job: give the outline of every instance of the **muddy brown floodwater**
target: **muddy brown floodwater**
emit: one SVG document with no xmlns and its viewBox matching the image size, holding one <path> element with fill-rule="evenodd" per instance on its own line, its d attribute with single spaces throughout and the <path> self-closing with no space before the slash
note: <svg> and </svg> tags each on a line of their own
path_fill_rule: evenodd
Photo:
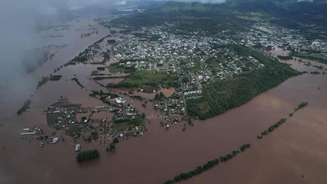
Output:
<svg viewBox="0 0 328 184">
<path fill-rule="evenodd" d="M 148 121 L 147 126 L 148 130 L 144 136 L 130 139 L 121 143 L 115 153 L 111 154 L 106 153 L 103 147 L 96 143 L 83 144 L 81 148 L 92 147 L 98 147 L 101 152 L 100 160 L 80 165 L 75 161 L 74 152 L 74 143 L 68 140 L 63 143 L 47 146 L 41 149 L 35 141 L 23 140 L 18 134 L 23 127 L 34 125 L 40 126 L 48 131 L 43 110 L 62 95 L 67 97 L 75 103 L 81 103 L 88 106 L 101 105 L 99 101 L 88 96 L 87 89 L 81 89 L 69 78 L 76 72 L 82 83 L 86 84 L 86 88 L 93 87 L 93 83 L 85 79 L 85 75 L 79 73 L 81 66 L 73 66 L 62 71 L 67 76 L 57 82 L 51 82 L 37 91 L 32 100 L 32 105 L 30 110 L 21 116 L 1 117 L 0 132 L 0 184 L 42 184 L 46 183 L 51 184 L 76 183 L 82 184 L 97 183 L 130 184 L 152 184 L 161 183 L 173 177 L 177 174 L 191 169 L 231 150 L 242 144 L 251 143 L 252 149 L 225 164 L 212 169 L 185 182 L 188 183 L 232 183 L 292 183 L 326 183 L 326 75 L 317 75 L 305 74 L 291 78 L 274 88 L 256 97 L 247 103 L 214 118 L 199 122 L 194 122 L 194 127 L 187 127 L 186 132 L 179 128 L 174 128 L 167 130 L 160 127 L 158 113 L 153 110 L 149 103 L 144 109 L 139 101 L 132 101 L 140 111 L 146 112 Z M 310 103 L 307 107 L 297 112 L 287 123 L 259 142 L 255 136 L 281 118 L 287 116 L 299 103 L 304 101 Z M 289 61 L 297 70 L 304 65 L 296 61 Z M 301 70 L 315 70 L 311 67 L 305 67 Z M 77 52 L 71 51 L 72 57 Z M 92 72 L 85 69 L 83 73 Z"/>
</svg>

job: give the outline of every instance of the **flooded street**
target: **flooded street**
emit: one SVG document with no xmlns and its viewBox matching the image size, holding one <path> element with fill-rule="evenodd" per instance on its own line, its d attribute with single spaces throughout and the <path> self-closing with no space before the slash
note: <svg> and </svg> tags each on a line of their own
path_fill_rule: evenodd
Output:
<svg viewBox="0 0 328 184">
<path fill-rule="evenodd" d="M 102 105 L 101 101 L 89 97 L 89 89 L 100 88 L 87 77 L 96 66 L 77 65 L 65 68 L 58 73 L 64 75 L 60 81 L 48 83 L 37 91 L 26 91 L 25 98 L 34 93 L 30 110 L 17 118 L 14 114 L 23 101 L 15 104 L 15 108 L 8 108 L 6 104 L 1 104 L 0 110 L 2 115 L 0 123 L 0 184 L 24 184 L 31 183 L 42 184 L 46 183 L 51 184 L 73 183 L 86 184 L 95 182 L 102 183 L 127 184 L 148 184 L 161 183 L 184 171 L 191 169 L 233 149 L 242 144 L 248 143 L 252 144 L 252 148 L 237 158 L 189 180 L 185 183 L 258 183 L 324 183 L 326 170 L 326 106 L 327 80 L 326 75 L 313 75 L 308 73 L 288 79 L 278 86 L 256 97 L 246 104 L 231 110 L 219 116 L 203 121 L 194 121 L 194 126 L 184 131 L 180 128 L 174 128 L 167 130 L 160 127 L 159 121 L 159 115 L 149 103 L 144 109 L 140 101 L 132 100 L 137 109 L 147 114 L 147 131 L 144 136 L 127 140 L 120 143 L 115 153 L 106 153 L 105 148 L 96 142 L 83 144 L 83 148 L 90 147 L 99 147 L 101 158 L 94 162 L 79 164 L 75 161 L 74 144 L 69 138 L 63 143 L 47 146 L 43 149 L 34 141 L 24 139 L 18 134 L 22 128 L 35 125 L 42 127 L 47 131 L 51 132 L 46 123 L 46 118 L 44 110 L 61 96 L 67 97 L 74 103 L 80 103 L 86 106 Z M 82 39 L 79 34 L 68 32 L 64 40 L 68 40 L 69 45 L 61 49 L 51 62 L 46 63 L 33 73 L 32 77 L 37 78 L 52 72 L 55 68 L 67 62 L 85 48 L 108 33 L 104 28 L 97 28 L 98 34 Z M 259 142 L 256 135 L 280 119 L 287 116 L 299 103 L 305 101 L 309 103 L 307 107 L 299 111 L 289 120 L 290 122 Z M 288 61 L 297 70 L 310 72 L 318 69 L 303 64 L 296 60 Z M 80 80 L 86 87 L 82 89 L 70 79 L 76 74 Z M 75 31 L 88 29 L 88 23 L 79 23 Z"/>
</svg>

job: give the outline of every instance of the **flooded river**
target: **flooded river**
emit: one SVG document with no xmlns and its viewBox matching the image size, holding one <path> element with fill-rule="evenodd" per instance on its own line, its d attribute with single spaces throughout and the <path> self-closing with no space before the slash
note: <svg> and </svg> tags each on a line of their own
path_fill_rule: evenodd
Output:
<svg viewBox="0 0 328 184">
<path fill-rule="evenodd" d="M 31 109 L 20 117 L 13 116 L 6 106 L 2 106 L 0 110 L 7 116 L 1 116 L 0 129 L 0 184 L 25 184 L 29 183 L 42 184 L 46 183 L 51 184 L 76 183 L 83 184 L 94 183 L 135 184 L 150 184 L 161 183 L 184 171 L 191 169 L 231 150 L 242 144 L 249 143 L 254 147 L 239 157 L 190 180 L 186 183 L 284 183 L 324 183 L 326 176 L 326 91 L 326 75 L 319 75 L 305 74 L 291 78 L 274 88 L 256 97 L 249 102 L 214 118 L 199 122 L 194 122 L 194 127 L 187 127 L 186 132 L 179 128 L 174 128 L 167 130 L 160 127 L 158 113 L 149 105 L 145 108 L 141 107 L 141 102 L 134 102 L 137 108 L 147 113 L 148 122 L 147 126 L 148 130 L 144 136 L 130 139 L 121 143 L 115 153 L 109 154 L 97 143 L 85 144 L 81 147 L 99 147 L 101 154 L 100 160 L 80 165 L 75 160 L 74 143 L 68 140 L 63 143 L 47 146 L 43 149 L 34 141 L 23 139 L 19 136 L 20 130 L 24 127 L 35 125 L 39 126 L 50 132 L 47 128 L 45 114 L 43 110 L 61 96 L 66 96 L 73 102 L 89 106 L 101 105 L 101 102 L 88 96 L 88 87 L 92 88 L 94 84 L 87 79 L 85 73 L 89 73 L 92 69 L 82 69 L 80 65 L 63 69 L 64 78 L 57 82 L 50 82 L 35 93 L 32 99 Z M 51 63 L 46 63 L 32 75 L 39 76 L 66 62 L 77 54 L 81 50 L 108 33 L 105 30 L 83 41 L 79 34 L 76 38 L 72 33 L 72 46 L 64 48 L 56 55 Z M 281 118 L 287 116 L 299 103 L 304 101 L 310 103 L 307 107 L 299 111 L 291 118 L 289 123 L 281 127 L 259 143 L 255 136 Z M 77 73 L 82 83 L 86 84 L 86 89 L 82 89 L 69 79 Z M 296 60 L 290 62 L 297 70 L 316 70 L 312 67 L 306 67 Z"/>
</svg>

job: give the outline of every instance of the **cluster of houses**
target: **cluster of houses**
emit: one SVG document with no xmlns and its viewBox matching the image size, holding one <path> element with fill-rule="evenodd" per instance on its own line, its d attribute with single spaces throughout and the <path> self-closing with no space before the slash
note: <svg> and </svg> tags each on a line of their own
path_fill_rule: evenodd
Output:
<svg viewBox="0 0 328 184">
<path fill-rule="evenodd" d="M 232 49 L 226 46 L 227 41 L 216 37 L 202 36 L 196 34 L 186 35 L 179 35 L 166 31 L 165 26 L 158 26 L 150 28 L 146 28 L 126 34 L 124 39 L 123 39 L 112 47 L 113 56 L 119 65 L 128 68 L 133 68 L 137 71 L 149 70 L 154 71 L 160 71 L 169 73 L 178 76 L 178 87 L 175 87 L 175 94 L 170 97 L 162 98 L 155 104 L 155 108 L 160 110 L 164 126 L 168 126 L 179 119 L 175 115 L 185 115 L 186 107 L 185 108 L 186 100 L 194 98 L 200 98 L 202 95 L 202 86 L 210 81 L 219 79 L 221 80 L 241 74 L 245 72 L 252 72 L 265 66 L 255 58 L 248 56 L 241 56 Z"/>
<path fill-rule="evenodd" d="M 111 115 L 111 117 L 112 117 L 110 121 L 112 125 L 111 134 L 113 138 L 122 137 L 133 135 L 134 136 L 143 135 L 144 129 L 144 119 L 145 119 L 144 115 L 137 111 L 137 109 L 131 104 L 122 96 L 116 94 L 103 92 L 94 92 L 91 96 L 95 97 L 103 101 L 107 106 L 108 111 Z"/>
<path fill-rule="evenodd" d="M 87 142 L 96 141 L 102 144 L 106 147 L 112 143 L 116 139 L 123 139 L 132 136 L 141 136 L 144 132 L 144 115 L 140 114 L 131 104 L 127 103 L 126 99 L 120 96 L 116 96 L 111 98 L 109 97 L 104 99 L 107 105 L 102 106 L 88 107 L 87 108 L 83 107 L 79 104 L 73 104 L 66 98 L 62 97 L 56 102 L 49 106 L 46 111 L 47 121 L 48 125 L 51 129 L 51 135 L 48 135 L 48 130 L 46 131 L 38 127 L 29 128 L 25 128 L 20 132 L 20 136 L 24 139 L 31 141 L 32 140 L 36 140 L 40 142 L 40 146 L 43 147 L 47 144 L 55 144 L 65 140 L 64 139 L 63 133 L 67 136 L 72 137 L 75 143 L 74 150 L 78 152 L 81 148 L 81 142 Z"/>
<path fill-rule="evenodd" d="M 154 104 L 154 109 L 160 111 L 160 123 L 162 127 L 169 128 L 177 124 L 182 121 L 182 119 L 185 114 L 186 109 L 185 108 L 185 102 L 182 95 L 174 89 L 170 88 L 171 89 L 163 89 L 155 99 Z"/>
<path fill-rule="evenodd" d="M 26 127 L 27 128 L 22 128 L 24 129 L 20 132 L 20 136 L 24 139 L 29 140 L 29 141 L 33 139 L 38 140 L 40 144 L 40 147 L 43 147 L 47 144 L 55 144 L 62 140 L 63 142 L 63 138 L 55 135 L 48 135 L 39 127 L 34 127 L 30 128 Z"/>
<path fill-rule="evenodd" d="M 247 46 L 254 47 L 260 47 L 267 48 L 275 46 L 282 48 L 286 50 L 300 51 L 305 50 L 312 50 L 318 52 L 326 53 L 326 47 L 327 45 L 326 40 L 315 39 L 315 40 L 305 38 L 299 31 L 271 24 L 267 22 L 258 22 L 248 31 L 240 34 L 240 43 Z"/>
<path fill-rule="evenodd" d="M 218 78 L 223 79 L 232 75 L 237 75 L 241 73 L 263 67 L 263 64 L 259 63 L 255 58 L 241 57 L 230 49 L 224 46 L 226 42 L 220 38 L 194 35 L 178 35 L 164 31 L 165 28 L 159 26 L 138 31 L 138 34 L 132 33 L 126 36 L 126 39 L 124 39 L 113 47 L 113 53 L 114 57 L 120 64 L 126 67 L 131 67 L 137 70 L 150 70 L 165 71 L 175 73 L 180 69 L 182 73 L 189 72 L 191 68 L 196 81 L 206 82 L 214 78 Z M 197 65 L 197 67 L 190 66 L 188 69 L 184 65 Z"/>
</svg>

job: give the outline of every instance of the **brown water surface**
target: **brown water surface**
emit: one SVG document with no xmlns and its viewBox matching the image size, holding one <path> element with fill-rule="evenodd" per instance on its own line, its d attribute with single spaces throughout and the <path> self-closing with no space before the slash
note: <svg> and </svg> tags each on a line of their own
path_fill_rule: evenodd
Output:
<svg viewBox="0 0 328 184">
<path fill-rule="evenodd" d="M 148 120 L 147 131 L 144 136 L 130 139 L 119 144 L 117 151 L 113 154 L 109 154 L 104 151 L 104 147 L 96 143 L 82 144 L 82 148 L 97 147 L 101 152 L 101 160 L 80 165 L 76 163 L 74 155 L 74 143 L 68 139 L 63 143 L 52 145 L 47 145 L 41 149 L 37 142 L 23 139 L 19 136 L 20 130 L 24 127 L 35 125 L 41 126 L 47 131 L 52 132 L 47 127 L 43 110 L 61 96 L 66 96 L 73 102 L 88 106 L 101 105 L 101 102 L 88 96 L 88 89 L 93 88 L 95 84 L 89 79 L 87 74 L 95 68 L 86 69 L 81 66 L 72 66 L 63 70 L 64 78 L 57 82 L 51 82 L 37 91 L 32 100 L 32 107 L 30 111 L 18 117 L 14 116 L 1 118 L 0 131 L 0 183 L 10 184 L 45 183 L 52 184 L 75 183 L 85 184 L 92 183 L 139 184 L 148 184 L 161 183 L 184 171 L 189 170 L 235 148 L 243 143 L 251 143 L 253 148 L 232 161 L 211 170 L 186 182 L 189 183 L 317 183 L 325 183 L 326 173 L 326 87 L 326 75 L 316 75 L 304 74 L 287 80 L 277 87 L 266 92 L 256 97 L 248 103 L 209 120 L 198 122 L 194 122 L 195 126 L 189 127 L 183 133 L 182 128 L 174 128 L 167 130 L 160 127 L 158 114 L 150 105 L 143 109 L 141 101 L 129 99 L 139 110 L 147 113 Z M 310 105 L 298 112 L 283 126 L 259 143 L 256 139 L 256 135 L 283 117 L 286 117 L 301 101 L 307 101 Z M 71 57 L 88 43 L 75 42 L 77 46 L 72 46 Z M 75 74 L 87 88 L 82 89 L 70 79 Z M 303 64 L 293 61 L 292 66 L 297 68 Z M 65 48 L 63 55 L 69 56 Z M 0 112 L 5 112 L 7 108 L 3 107 Z M 61 60 L 60 54 L 57 59 Z"/>
</svg>

